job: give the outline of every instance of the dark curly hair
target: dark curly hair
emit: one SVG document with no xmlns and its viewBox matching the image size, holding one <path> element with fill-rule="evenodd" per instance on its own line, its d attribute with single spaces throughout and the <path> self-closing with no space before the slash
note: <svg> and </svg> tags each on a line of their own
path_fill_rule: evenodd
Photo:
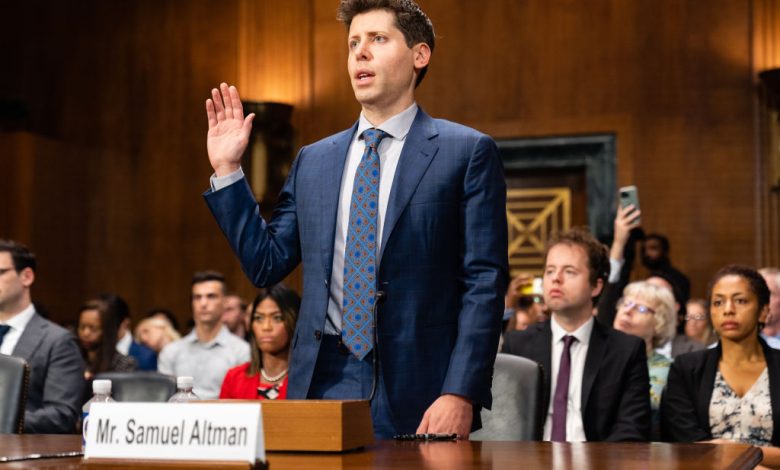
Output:
<svg viewBox="0 0 780 470">
<path fill-rule="evenodd" d="M 739 276 L 747 281 L 752 292 L 756 295 L 758 303 L 758 307 L 759 312 L 769 305 L 771 293 L 765 280 L 761 274 L 756 270 L 749 266 L 743 265 L 731 264 L 722 268 L 715 274 L 708 287 L 707 301 L 711 304 L 712 300 L 713 289 L 716 283 L 724 277 L 731 275 Z"/>
<path fill-rule="evenodd" d="M 431 20 L 413 0 L 341 0 L 337 13 L 337 19 L 343 23 L 349 28 L 354 17 L 359 14 L 378 9 L 382 9 L 392 12 L 395 17 L 395 25 L 403 33 L 407 46 L 411 48 L 418 43 L 424 43 L 428 45 L 432 53 L 435 46 L 435 36 Z M 428 68 L 427 64 L 417 75 L 415 86 L 418 86 L 426 74 Z"/>
</svg>

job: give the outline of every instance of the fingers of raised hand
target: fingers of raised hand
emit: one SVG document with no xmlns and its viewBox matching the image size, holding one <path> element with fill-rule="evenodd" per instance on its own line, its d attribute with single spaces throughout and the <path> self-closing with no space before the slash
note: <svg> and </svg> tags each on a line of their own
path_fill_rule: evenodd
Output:
<svg viewBox="0 0 780 470">
<path fill-rule="evenodd" d="M 225 115 L 225 119 L 234 119 L 234 110 L 232 101 L 230 95 L 230 88 L 227 84 L 223 82 L 220 86 L 221 97 L 224 105 Z"/>
<path fill-rule="evenodd" d="M 215 112 L 217 122 L 221 122 L 225 120 L 225 109 L 223 105 L 222 97 L 218 89 L 215 88 L 211 90 L 212 97 L 212 101 Z"/>
<path fill-rule="evenodd" d="M 239 119 L 243 119 L 243 107 L 239 95 L 237 88 L 234 86 L 230 86 L 228 90 L 229 92 L 229 97 L 231 102 L 231 106 L 233 110 L 233 114 L 234 118 Z"/>
<path fill-rule="evenodd" d="M 213 128 L 218 124 L 214 106 L 214 103 L 212 99 L 206 99 L 206 107 L 208 122 L 209 129 Z"/>
</svg>

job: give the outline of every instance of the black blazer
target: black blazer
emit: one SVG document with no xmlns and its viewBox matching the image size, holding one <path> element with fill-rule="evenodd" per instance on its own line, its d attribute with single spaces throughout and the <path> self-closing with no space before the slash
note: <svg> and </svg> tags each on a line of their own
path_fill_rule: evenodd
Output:
<svg viewBox="0 0 780 470">
<path fill-rule="evenodd" d="M 645 344 L 640 338 L 628 335 L 603 325 L 596 319 L 591 336 L 583 374 L 581 404 L 584 431 L 588 441 L 645 441 L 649 439 L 651 424 L 650 389 Z M 552 332 L 549 319 L 547 322 L 536 324 L 523 331 L 508 332 L 505 337 L 502 352 L 529 358 L 541 364 L 544 372 L 544 396 L 542 414 L 546 418 L 549 407 L 551 390 L 551 376 Z"/>
<path fill-rule="evenodd" d="M 664 440 L 675 442 L 693 442 L 713 439 L 710 431 L 709 408 L 721 353 L 721 346 L 719 342 L 717 347 L 681 355 L 676 358 L 670 369 L 666 388 L 661 402 L 661 429 Z M 771 440 L 773 446 L 780 446 L 780 350 L 771 349 L 762 338 L 760 340 L 766 360 L 769 378 L 770 397 L 773 413 L 773 432 Z"/>
</svg>

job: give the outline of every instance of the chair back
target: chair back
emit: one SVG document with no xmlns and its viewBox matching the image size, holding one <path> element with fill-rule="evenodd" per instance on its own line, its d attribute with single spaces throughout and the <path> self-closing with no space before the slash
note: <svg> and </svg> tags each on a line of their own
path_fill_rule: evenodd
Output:
<svg viewBox="0 0 780 470">
<path fill-rule="evenodd" d="M 137 371 L 135 372 L 108 372 L 97 374 L 94 379 L 107 380 L 112 380 L 112 398 L 117 401 L 122 402 L 166 402 L 176 391 L 176 378 L 156 372 L 150 371 Z"/>
<path fill-rule="evenodd" d="M 470 440 L 518 441 L 541 440 L 543 424 L 542 418 L 543 384 L 543 377 L 541 365 L 534 361 L 523 357 L 500 353 L 496 357 L 492 387 L 492 410 L 481 410 L 482 428 L 471 434 Z"/>
<path fill-rule="evenodd" d="M 24 416 L 29 384 L 30 367 L 24 359 L 0 354 L 0 433 L 22 433 L 24 426 Z"/>
</svg>

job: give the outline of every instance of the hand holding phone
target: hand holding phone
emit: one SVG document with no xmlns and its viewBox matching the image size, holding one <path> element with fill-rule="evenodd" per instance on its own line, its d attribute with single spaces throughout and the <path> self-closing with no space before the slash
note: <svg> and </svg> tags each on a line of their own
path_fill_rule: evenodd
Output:
<svg viewBox="0 0 780 470">
<path fill-rule="evenodd" d="M 640 210 L 637 187 L 633 185 L 629 186 L 619 188 L 619 195 L 620 207 L 624 208 L 630 205 L 635 206 L 631 213 L 635 212 Z M 635 224 L 639 224 L 642 222 L 638 216 L 637 218 L 631 222 Z"/>
</svg>

